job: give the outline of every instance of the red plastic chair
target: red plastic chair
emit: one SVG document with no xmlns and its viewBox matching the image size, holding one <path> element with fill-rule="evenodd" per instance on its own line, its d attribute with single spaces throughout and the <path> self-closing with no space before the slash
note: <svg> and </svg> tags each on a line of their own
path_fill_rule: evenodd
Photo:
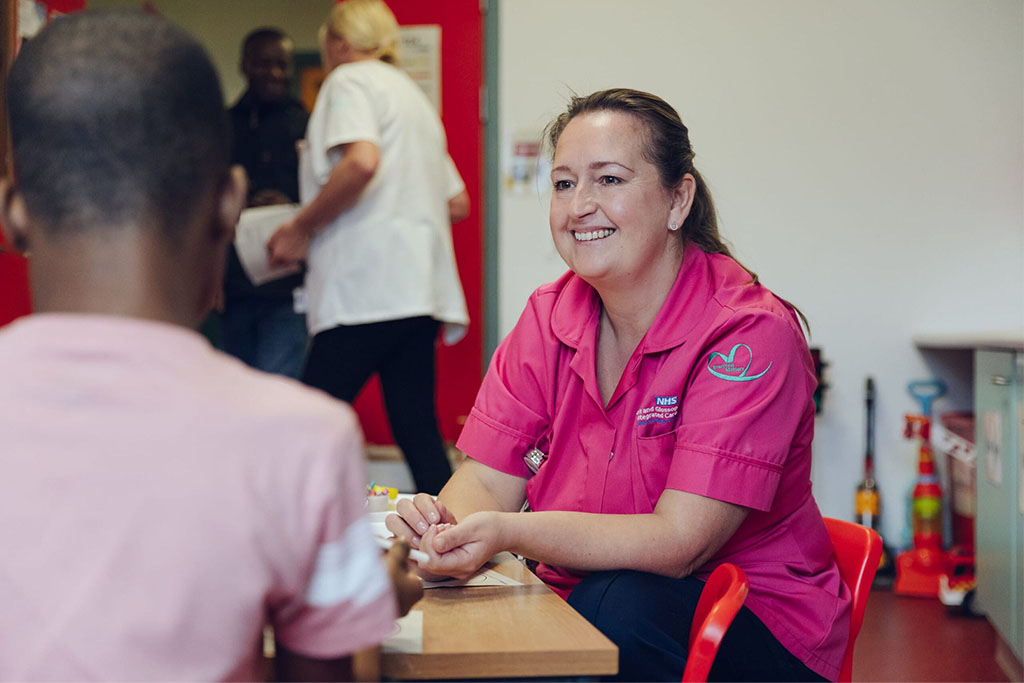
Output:
<svg viewBox="0 0 1024 683">
<path fill-rule="evenodd" d="M 870 588 L 877 570 L 882 550 L 882 541 L 878 533 L 868 527 L 837 519 L 825 517 L 824 521 L 834 548 L 834 554 L 842 580 L 850 589 L 852 596 L 852 602 L 849 639 L 838 681 L 847 682 L 852 681 L 852 665 L 854 645 L 862 625 Z"/>
<path fill-rule="evenodd" d="M 706 681 L 721 641 L 735 616 L 743 604 L 749 590 L 749 582 L 744 572 L 738 567 L 730 563 L 723 563 L 712 572 L 701 593 L 691 626 L 687 659 L 682 681 Z"/>
</svg>

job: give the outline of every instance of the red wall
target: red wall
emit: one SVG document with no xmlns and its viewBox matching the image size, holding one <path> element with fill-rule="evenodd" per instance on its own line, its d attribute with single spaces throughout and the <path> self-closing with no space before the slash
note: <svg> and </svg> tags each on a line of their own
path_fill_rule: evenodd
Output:
<svg viewBox="0 0 1024 683">
<path fill-rule="evenodd" d="M 0 234 L 0 325 L 4 325 L 14 319 L 30 312 L 31 306 L 28 285 L 27 263 L 26 259 L 10 250 L 9 245 Z"/>
<path fill-rule="evenodd" d="M 13 252 L 3 236 L 3 229 L 0 225 L 0 326 L 31 311 L 31 302 L 28 284 L 28 265 L 26 259 Z M 48 18 L 56 14 L 65 14 L 85 8 L 85 0 L 40 0 L 46 6 Z"/>
</svg>

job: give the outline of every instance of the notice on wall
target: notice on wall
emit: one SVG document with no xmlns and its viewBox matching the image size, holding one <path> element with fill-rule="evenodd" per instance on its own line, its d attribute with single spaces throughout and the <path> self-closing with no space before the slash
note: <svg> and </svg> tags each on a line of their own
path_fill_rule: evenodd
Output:
<svg viewBox="0 0 1024 683">
<path fill-rule="evenodd" d="M 441 111 L 441 26 L 436 24 L 427 25 L 409 25 L 400 27 L 400 42 L 399 65 L 423 91 L 433 104 L 440 117 Z"/>
<path fill-rule="evenodd" d="M 506 175 L 506 188 L 517 194 L 525 194 L 536 191 L 536 179 L 541 147 L 539 135 L 533 137 L 523 136 L 513 141 L 511 148 L 511 156 L 508 171 Z"/>
</svg>

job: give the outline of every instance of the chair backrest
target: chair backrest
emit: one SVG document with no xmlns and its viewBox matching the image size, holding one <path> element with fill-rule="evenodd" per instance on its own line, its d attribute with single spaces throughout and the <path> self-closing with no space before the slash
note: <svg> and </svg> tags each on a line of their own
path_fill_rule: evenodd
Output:
<svg viewBox="0 0 1024 683">
<path fill-rule="evenodd" d="M 833 545 L 835 558 L 842 580 L 851 591 L 852 599 L 849 639 L 838 681 L 847 682 L 852 680 L 852 666 L 854 645 L 862 625 L 867 601 L 882 551 L 882 540 L 878 533 L 867 527 L 838 519 L 825 517 L 824 521 Z"/>
<path fill-rule="evenodd" d="M 730 563 L 723 563 L 714 570 L 702 590 L 691 625 L 687 661 L 682 681 L 706 681 L 713 661 L 723 637 L 747 596 L 749 583 L 745 573 L 738 567 Z"/>
</svg>

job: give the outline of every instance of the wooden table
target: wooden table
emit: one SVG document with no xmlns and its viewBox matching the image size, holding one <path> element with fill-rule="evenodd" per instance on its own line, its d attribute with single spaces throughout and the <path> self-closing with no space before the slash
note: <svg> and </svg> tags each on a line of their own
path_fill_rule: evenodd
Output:
<svg viewBox="0 0 1024 683">
<path fill-rule="evenodd" d="M 428 589 L 422 600 L 411 609 L 423 611 L 423 652 L 417 654 L 383 653 L 382 676 L 391 679 L 437 679 L 582 676 L 616 674 L 618 666 L 617 647 L 545 585 L 511 554 L 501 552 L 489 566 L 524 585 Z"/>
</svg>

